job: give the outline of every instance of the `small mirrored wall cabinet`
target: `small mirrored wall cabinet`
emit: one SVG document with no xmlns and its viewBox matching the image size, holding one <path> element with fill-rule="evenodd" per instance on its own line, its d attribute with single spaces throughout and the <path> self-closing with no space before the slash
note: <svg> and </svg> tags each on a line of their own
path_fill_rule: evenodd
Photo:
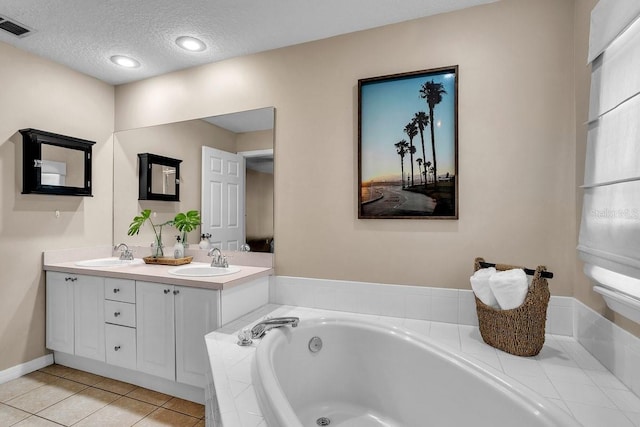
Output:
<svg viewBox="0 0 640 427">
<path fill-rule="evenodd" d="M 29 128 L 20 130 L 23 137 L 23 194 L 37 194 L 83 196 L 92 196 L 91 183 L 91 177 L 92 147 L 96 142 Z"/>
<path fill-rule="evenodd" d="M 182 160 L 175 159 L 153 154 L 145 153 L 138 154 L 139 162 L 139 200 L 179 201 L 180 171 L 180 164 Z"/>
</svg>

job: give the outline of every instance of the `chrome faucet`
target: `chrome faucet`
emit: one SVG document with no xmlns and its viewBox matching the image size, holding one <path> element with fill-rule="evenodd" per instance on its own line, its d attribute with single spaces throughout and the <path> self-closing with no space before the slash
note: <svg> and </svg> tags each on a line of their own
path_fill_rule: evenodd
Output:
<svg viewBox="0 0 640 427">
<path fill-rule="evenodd" d="M 219 248 L 215 247 L 208 251 L 208 256 L 212 257 L 211 267 L 217 267 L 228 268 L 228 262 L 226 258 L 227 257 L 222 256 L 222 254 Z"/>
<path fill-rule="evenodd" d="M 268 330 L 284 326 L 289 325 L 293 327 L 297 327 L 299 322 L 299 317 L 277 317 L 263 320 L 251 328 L 251 338 L 253 339 L 262 338 Z"/>
<path fill-rule="evenodd" d="M 114 246 L 114 251 L 118 251 L 120 248 L 124 246 L 124 249 L 121 250 L 119 258 L 121 260 L 132 260 L 134 259 L 133 255 L 133 251 L 129 249 L 127 245 L 125 243 L 121 243 L 118 245 Z"/>
</svg>

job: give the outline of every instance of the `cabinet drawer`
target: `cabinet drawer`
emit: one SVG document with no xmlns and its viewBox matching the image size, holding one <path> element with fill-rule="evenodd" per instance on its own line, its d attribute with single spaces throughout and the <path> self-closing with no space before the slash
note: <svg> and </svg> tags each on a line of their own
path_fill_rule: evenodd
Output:
<svg viewBox="0 0 640 427">
<path fill-rule="evenodd" d="M 107 300 L 104 301 L 105 317 L 105 322 L 113 324 L 131 327 L 136 327 L 135 304 L 117 301 L 111 301 Z"/>
<path fill-rule="evenodd" d="M 136 328 L 106 324 L 105 329 L 106 355 L 106 363 L 132 369 L 136 369 Z"/>
<path fill-rule="evenodd" d="M 111 300 L 131 303 L 135 303 L 135 281 L 124 279 L 105 278 L 105 300 Z"/>
</svg>

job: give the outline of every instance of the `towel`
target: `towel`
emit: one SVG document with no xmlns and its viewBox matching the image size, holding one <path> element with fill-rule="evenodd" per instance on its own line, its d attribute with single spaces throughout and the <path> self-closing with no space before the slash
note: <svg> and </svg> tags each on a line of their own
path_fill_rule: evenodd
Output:
<svg viewBox="0 0 640 427">
<path fill-rule="evenodd" d="M 519 307 L 523 302 L 527 294 L 529 286 L 526 274 L 522 269 L 510 269 L 512 270 L 501 271 L 496 273 L 490 277 L 489 282 L 490 287 L 501 309 L 506 310 Z"/>
<path fill-rule="evenodd" d="M 485 304 L 494 308 L 500 308 L 496 299 L 490 287 L 489 282 L 490 277 L 496 273 L 496 269 L 494 267 L 478 269 L 470 279 L 471 286 L 476 296 Z"/>
</svg>

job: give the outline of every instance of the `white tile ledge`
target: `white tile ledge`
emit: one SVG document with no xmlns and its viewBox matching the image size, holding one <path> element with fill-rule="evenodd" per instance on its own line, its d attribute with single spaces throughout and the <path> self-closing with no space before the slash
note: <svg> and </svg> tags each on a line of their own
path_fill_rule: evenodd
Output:
<svg viewBox="0 0 640 427">
<path fill-rule="evenodd" d="M 210 404 L 206 411 L 213 410 L 210 417 L 221 420 L 224 427 L 243 427 L 250 419 L 250 425 L 265 427 L 266 423 L 262 417 L 252 385 L 251 366 L 256 347 L 259 341 L 247 347 L 241 347 L 236 344 L 238 332 L 244 328 L 249 327 L 266 316 L 297 316 L 302 319 L 322 316 L 343 317 L 354 317 L 401 326 L 424 335 L 459 352 L 463 356 L 482 364 L 488 365 L 530 388 L 557 404 L 581 422 L 596 416 L 601 418 L 612 417 L 616 419 L 629 421 L 628 425 L 633 426 L 629 416 L 629 407 L 640 408 L 640 398 L 633 394 L 573 338 L 547 334 L 545 346 L 538 356 L 530 358 L 522 358 L 499 351 L 485 344 L 475 327 L 422 320 L 330 311 L 319 309 L 269 304 L 207 335 L 205 339 L 209 355 L 216 403 Z"/>
</svg>

